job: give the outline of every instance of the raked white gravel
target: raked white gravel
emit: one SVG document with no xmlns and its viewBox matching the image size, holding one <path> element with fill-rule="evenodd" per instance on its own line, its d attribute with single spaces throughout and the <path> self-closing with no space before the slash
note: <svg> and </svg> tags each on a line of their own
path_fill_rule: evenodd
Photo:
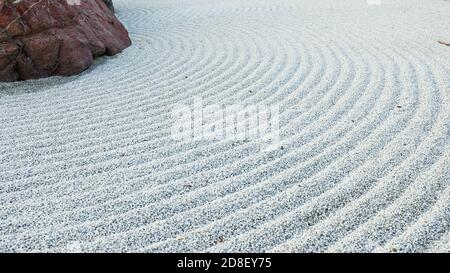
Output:
<svg viewBox="0 0 450 273">
<path fill-rule="evenodd" d="M 370 5 L 364 0 L 246 0 L 115 0 L 118 16 L 129 29 L 134 45 L 118 56 L 100 59 L 95 66 L 79 76 L 0 84 L 0 252 L 47 251 L 247 252 L 450 252 L 450 48 L 437 41 L 450 41 L 450 2 L 442 0 L 381 0 L 381 5 Z M 171 110 L 176 103 L 190 104 L 194 97 L 201 97 L 205 103 L 279 105 L 281 110 L 281 130 L 282 148 L 267 153 L 254 141 L 176 141 L 171 138 L 170 129 L 174 122 Z"/>
</svg>

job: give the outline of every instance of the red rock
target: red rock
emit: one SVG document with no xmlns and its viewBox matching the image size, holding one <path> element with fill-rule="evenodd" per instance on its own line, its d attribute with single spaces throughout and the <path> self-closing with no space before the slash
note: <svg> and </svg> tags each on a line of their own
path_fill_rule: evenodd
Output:
<svg viewBox="0 0 450 273">
<path fill-rule="evenodd" d="M 112 0 L 103 0 L 103 1 L 112 12 L 114 12 L 114 6 Z"/>
<path fill-rule="evenodd" d="M 94 58 L 103 55 L 114 55 L 131 45 L 128 33 L 103 0 L 23 0 L 19 1 L 7 0 L 0 0 L 0 81 L 9 81 L 22 80 L 59 75 L 65 76 L 78 74 L 92 65 Z M 69 4 L 79 2 L 79 5 Z"/>
</svg>

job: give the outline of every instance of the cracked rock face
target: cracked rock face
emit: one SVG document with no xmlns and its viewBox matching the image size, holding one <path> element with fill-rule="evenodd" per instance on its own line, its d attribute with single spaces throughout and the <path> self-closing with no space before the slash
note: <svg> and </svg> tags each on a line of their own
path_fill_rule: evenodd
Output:
<svg viewBox="0 0 450 273">
<path fill-rule="evenodd" d="M 112 1 L 96 0 L 0 0 L 0 81 L 11 81 L 24 80 L 59 75 L 66 76 L 78 74 L 88 68 L 93 62 L 94 58 L 103 55 L 114 55 L 120 52 L 131 44 L 127 31 L 114 15 L 105 3 Z"/>
</svg>

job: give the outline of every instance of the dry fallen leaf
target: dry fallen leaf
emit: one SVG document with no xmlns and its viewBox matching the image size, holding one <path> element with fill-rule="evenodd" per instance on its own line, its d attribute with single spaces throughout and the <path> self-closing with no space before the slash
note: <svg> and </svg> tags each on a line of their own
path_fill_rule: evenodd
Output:
<svg viewBox="0 0 450 273">
<path fill-rule="evenodd" d="M 438 43 L 443 45 L 448 46 L 450 47 L 450 43 L 442 41 L 438 41 Z"/>
</svg>

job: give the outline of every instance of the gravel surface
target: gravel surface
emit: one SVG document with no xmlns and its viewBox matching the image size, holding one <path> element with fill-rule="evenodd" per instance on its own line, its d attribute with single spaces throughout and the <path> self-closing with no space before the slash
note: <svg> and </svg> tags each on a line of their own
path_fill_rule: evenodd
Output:
<svg viewBox="0 0 450 273">
<path fill-rule="evenodd" d="M 278 1 L 250 0 L 115 0 L 117 14 L 129 30 L 135 44 L 118 56 L 100 59 L 95 66 L 79 76 L 0 84 L 0 251 L 181 252 L 450 252 L 450 47 L 438 41 L 450 42 L 450 2 L 440 0 L 382 0 L 380 5 L 369 5 L 363 0 L 282 0 Z M 200 140 L 175 141 L 170 134 L 174 120 L 171 111 L 176 104 L 191 104 L 194 97 L 201 97 L 205 103 L 280 105 L 282 147 L 267 153 L 256 141 Z"/>
</svg>

